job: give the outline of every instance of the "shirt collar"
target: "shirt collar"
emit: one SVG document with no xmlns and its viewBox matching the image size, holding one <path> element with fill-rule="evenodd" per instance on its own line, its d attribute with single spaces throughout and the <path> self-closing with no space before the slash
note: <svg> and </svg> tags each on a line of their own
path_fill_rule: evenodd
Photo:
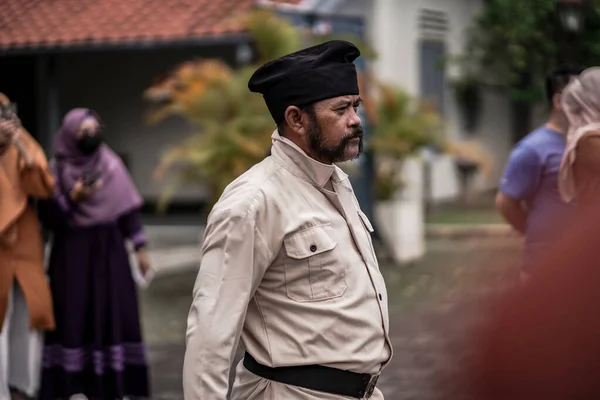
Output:
<svg viewBox="0 0 600 400">
<path fill-rule="evenodd" d="M 280 135 L 277 129 L 272 135 L 272 148 L 271 152 L 276 161 L 292 174 L 306 181 L 319 188 L 323 188 L 331 178 L 335 182 L 344 182 L 349 177 L 340 168 L 332 164 L 324 164 L 308 156 L 303 150 L 290 140 Z"/>
</svg>

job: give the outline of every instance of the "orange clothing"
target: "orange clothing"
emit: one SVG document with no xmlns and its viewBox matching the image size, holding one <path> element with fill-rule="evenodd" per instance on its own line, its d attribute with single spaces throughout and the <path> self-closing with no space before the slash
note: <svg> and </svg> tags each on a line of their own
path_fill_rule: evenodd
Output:
<svg viewBox="0 0 600 400">
<path fill-rule="evenodd" d="M 40 146 L 26 131 L 21 129 L 22 140 L 33 160 L 30 166 L 26 166 L 15 146 L 11 146 L 0 158 L 0 332 L 6 314 L 9 293 L 16 278 L 25 296 L 30 316 L 30 328 L 37 330 L 50 330 L 54 328 L 54 320 L 51 294 L 45 274 L 43 248 L 40 226 L 34 209 L 28 202 L 28 197 L 46 198 L 52 195 L 54 187 L 54 179 L 49 171 L 46 158 Z"/>
</svg>

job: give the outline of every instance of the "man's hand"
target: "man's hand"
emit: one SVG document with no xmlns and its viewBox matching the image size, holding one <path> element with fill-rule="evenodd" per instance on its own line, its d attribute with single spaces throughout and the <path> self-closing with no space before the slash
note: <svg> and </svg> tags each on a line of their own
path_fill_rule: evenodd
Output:
<svg viewBox="0 0 600 400">
<path fill-rule="evenodd" d="M 16 113 L 16 110 L 13 103 L 11 103 L 8 97 L 2 93 L 0 93 L 0 155 L 5 153 L 12 143 L 15 136 L 22 127 L 21 122 Z"/>
<path fill-rule="evenodd" d="M 4 154 L 8 149 L 13 142 L 15 136 L 16 136 L 19 129 L 18 125 L 11 119 L 0 119 L 0 156 Z"/>
<path fill-rule="evenodd" d="M 12 118 L 4 118 L 0 119 L 0 156 L 6 152 L 11 145 L 14 145 L 18 152 L 20 159 L 20 161 L 24 167 L 31 167 L 33 163 L 33 157 L 26 143 L 27 137 L 23 133 L 23 128 L 19 120 L 16 116 Z"/>
<path fill-rule="evenodd" d="M 86 200 L 88 198 L 97 190 L 103 185 L 101 180 L 96 181 L 92 186 L 86 186 L 81 179 L 76 182 L 74 186 L 69 193 L 70 200 L 76 203 L 82 201 Z"/>
<path fill-rule="evenodd" d="M 25 135 L 22 134 L 20 130 L 15 133 L 13 137 L 12 143 L 16 148 L 19 154 L 22 165 L 26 168 L 31 167 L 34 162 L 33 157 L 25 142 Z"/>
</svg>

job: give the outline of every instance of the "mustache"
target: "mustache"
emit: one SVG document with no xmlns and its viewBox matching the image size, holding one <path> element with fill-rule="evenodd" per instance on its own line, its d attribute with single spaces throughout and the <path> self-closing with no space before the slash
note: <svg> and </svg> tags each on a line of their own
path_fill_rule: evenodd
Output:
<svg viewBox="0 0 600 400">
<path fill-rule="evenodd" d="M 346 142 L 350 140 L 358 138 L 362 138 L 364 134 L 364 130 L 362 126 L 355 126 L 357 127 L 353 127 L 350 133 L 344 136 L 343 141 Z"/>
</svg>

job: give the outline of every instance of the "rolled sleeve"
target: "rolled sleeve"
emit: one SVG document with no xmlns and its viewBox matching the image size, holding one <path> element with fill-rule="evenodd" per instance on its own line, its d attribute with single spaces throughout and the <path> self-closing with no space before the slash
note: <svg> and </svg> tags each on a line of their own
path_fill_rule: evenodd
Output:
<svg viewBox="0 0 600 400">
<path fill-rule="evenodd" d="M 506 195 L 516 200 L 524 200 L 532 196 L 540 180 L 542 168 L 542 163 L 538 154 L 532 148 L 525 146 L 518 146 L 511 153 L 500 184 L 499 190 Z"/>
<path fill-rule="evenodd" d="M 189 313 L 183 374 L 184 396 L 186 400 L 221 400 L 227 397 L 229 371 L 235 355 L 249 303 L 272 259 L 271 253 L 253 219 L 244 215 L 238 215 L 231 211 L 222 211 L 211 216 L 208 221 L 202 251 L 203 255 L 193 294 L 193 302 Z"/>
</svg>

